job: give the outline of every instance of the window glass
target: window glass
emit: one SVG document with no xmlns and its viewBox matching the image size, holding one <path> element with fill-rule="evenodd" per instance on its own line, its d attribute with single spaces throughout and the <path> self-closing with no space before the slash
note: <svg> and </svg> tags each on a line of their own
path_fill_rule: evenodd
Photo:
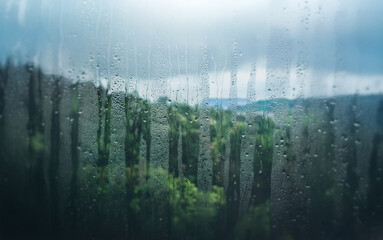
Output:
<svg viewBox="0 0 383 240">
<path fill-rule="evenodd" d="M 2 0 L 0 4 L 0 239 L 323 239 L 383 239 L 383 14 L 383 3 L 378 0 L 311 0 L 236 0 L 109 0 L 34 0 Z"/>
</svg>

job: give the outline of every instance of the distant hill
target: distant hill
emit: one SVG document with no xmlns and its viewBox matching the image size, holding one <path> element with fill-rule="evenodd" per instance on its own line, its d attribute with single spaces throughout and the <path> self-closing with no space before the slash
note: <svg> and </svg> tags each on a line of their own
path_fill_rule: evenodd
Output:
<svg viewBox="0 0 383 240">
<path fill-rule="evenodd" d="M 248 103 L 248 100 L 245 98 L 237 98 L 237 111 L 239 112 L 243 112 L 247 109 L 245 108 L 250 105 L 251 108 L 256 110 L 256 111 L 260 112 L 267 111 L 265 112 L 271 111 L 271 104 L 274 102 L 287 101 L 288 103 L 291 108 L 294 104 L 294 100 L 280 99 L 276 99 L 272 101 L 268 100 L 262 100 Z M 220 108 L 227 109 L 229 108 L 230 102 L 231 99 L 225 98 L 221 99 L 217 98 L 210 98 L 206 100 L 209 106 L 212 107 L 216 107 Z"/>
<path fill-rule="evenodd" d="M 258 112 L 272 112 L 272 106 L 278 103 L 278 104 L 283 102 L 288 105 L 291 110 L 296 105 L 299 100 L 297 99 L 285 99 L 279 98 L 271 100 L 262 100 L 248 103 L 248 100 L 245 98 L 237 98 L 237 112 L 244 112 L 248 106 L 252 109 L 254 109 Z M 218 98 L 210 98 L 206 100 L 210 107 L 216 107 L 226 109 L 228 109 L 230 104 L 230 98 L 224 98 L 220 99 Z M 306 104 L 319 101 L 330 101 L 331 99 L 339 101 L 350 101 L 350 99 L 356 97 L 353 95 L 341 95 L 331 98 L 310 98 L 304 99 L 304 103 Z M 362 95 L 357 97 L 366 101 L 370 101 L 374 102 L 382 98 L 382 95 Z"/>
</svg>

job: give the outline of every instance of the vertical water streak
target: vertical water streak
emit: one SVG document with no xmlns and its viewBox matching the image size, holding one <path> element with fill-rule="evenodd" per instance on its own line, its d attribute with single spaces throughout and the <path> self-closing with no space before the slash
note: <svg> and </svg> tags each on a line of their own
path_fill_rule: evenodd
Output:
<svg viewBox="0 0 383 240">
<path fill-rule="evenodd" d="M 226 137 L 225 152 L 223 168 L 223 185 L 226 192 L 228 191 L 229 181 L 229 173 L 230 159 L 231 151 L 230 136 L 230 132 L 229 130 Z"/>
<path fill-rule="evenodd" d="M 72 145 L 72 156 L 76 156 L 78 153 L 78 166 L 77 170 L 78 180 L 78 199 L 79 197 L 78 207 L 80 216 L 78 216 L 79 220 L 79 226 L 86 223 L 84 219 L 88 219 L 91 213 L 90 209 L 94 208 L 95 203 L 93 200 L 97 195 L 97 185 L 96 181 L 97 171 L 97 160 L 99 157 L 98 146 L 99 112 L 99 101 L 97 95 L 98 89 L 90 82 L 78 83 L 78 92 L 73 92 L 73 104 L 72 106 L 73 112 L 72 139 L 76 139 L 76 134 L 78 137 L 78 146 Z M 78 114 L 78 133 L 75 132 L 76 126 L 75 122 Z M 76 106 L 76 101 L 79 105 Z"/>
<path fill-rule="evenodd" d="M 200 73 L 200 86 L 199 84 L 201 104 L 199 106 L 199 115 L 200 129 L 199 138 L 200 142 L 199 147 L 198 165 L 197 176 L 197 184 L 199 189 L 205 191 L 210 191 L 212 188 L 212 161 L 210 149 L 210 113 L 208 103 L 207 101 L 210 93 L 209 83 L 208 66 L 208 62 L 206 48 L 202 46 L 201 53 L 201 58 Z"/>
<path fill-rule="evenodd" d="M 231 65 L 230 80 L 229 107 L 230 112 L 231 110 L 232 117 L 232 121 L 235 127 L 236 122 L 237 108 L 238 101 L 237 96 L 237 90 L 238 92 L 237 85 L 237 80 L 238 68 L 237 64 L 238 59 L 237 46 L 237 42 L 234 42 L 232 48 Z"/>
<path fill-rule="evenodd" d="M 108 136 L 109 134 L 110 155 L 108 161 L 108 173 L 109 195 L 110 198 L 109 203 L 110 208 L 109 211 L 110 218 L 118 224 L 114 224 L 113 232 L 121 234 L 125 225 L 126 191 L 126 172 L 125 149 L 126 124 L 125 109 L 125 88 L 126 82 L 123 78 L 125 71 L 125 65 L 126 61 L 124 53 L 126 42 L 125 33 L 122 26 L 123 22 L 123 17 L 119 15 L 112 16 L 116 9 L 112 8 L 109 29 L 110 30 L 108 44 L 108 74 L 107 78 L 110 87 L 107 94 L 107 99 L 110 99 L 109 109 L 105 109 L 109 114 L 108 122 L 110 125 Z"/>
<path fill-rule="evenodd" d="M 182 128 L 180 123 L 179 128 L 179 132 L 178 143 L 177 150 L 178 168 L 178 176 L 179 178 L 183 178 L 183 174 L 182 157 L 183 153 L 182 144 Z"/>
<path fill-rule="evenodd" d="M 336 170 L 336 179 L 337 183 L 335 190 L 337 196 L 335 199 L 335 218 L 342 223 L 337 226 L 339 229 L 346 228 L 355 229 L 358 220 L 357 219 L 358 214 L 356 197 L 359 182 L 356 170 L 357 159 L 356 158 L 356 149 L 355 138 L 358 129 L 354 123 L 356 120 L 356 114 L 358 109 L 357 102 L 358 95 L 341 96 L 346 88 L 344 86 L 347 81 L 347 90 L 352 91 L 347 94 L 354 94 L 355 90 L 353 85 L 352 79 L 348 77 L 347 71 L 351 60 L 348 56 L 351 50 L 349 41 L 341 33 L 343 24 L 354 25 L 351 16 L 352 13 L 348 7 L 339 6 L 336 13 L 335 20 L 335 54 L 336 52 L 335 61 L 333 92 L 335 108 L 334 111 L 335 145 L 334 166 Z"/>
<path fill-rule="evenodd" d="M 54 79 L 52 97 L 51 95 L 52 107 L 51 115 L 50 138 L 50 156 L 48 168 L 49 188 L 51 207 L 51 217 L 52 231 L 58 231 L 60 223 L 60 214 L 59 210 L 60 208 L 59 204 L 60 200 L 59 185 L 59 180 L 61 177 L 59 173 L 60 157 L 60 152 L 61 138 L 60 134 L 61 130 L 60 119 L 60 104 L 62 95 L 61 94 L 62 90 L 61 89 L 62 85 L 60 83 L 61 79 Z"/>
<path fill-rule="evenodd" d="M 164 237 L 167 235 L 166 231 L 169 220 L 167 214 L 167 205 L 166 200 L 168 195 L 167 186 L 169 167 L 169 130 L 167 98 L 167 74 L 169 73 L 167 60 L 168 53 L 165 42 L 162 42 L 162 34 L 157 34 L 158 40 L 157 44 L 153 46 L 153 52 L 150 56 L 151 66 L 151 72 L 154 79 L 151 94 L 152 98 L 156 100 L 151 106 L 150 111 L 151 118 L 150 127 L 151 136 L 150 149 L 149 190 L 152 195 L 154 204 L 152 205 L 154 225 L 153 233 L 155 233 L 156 237 Z"/>
<path fill-rule="evenodd" d="M 147 172 L 147 144 L 145 139 L 144 138 L 143 134 L 141 135 L 140 144 L 140 149 L 138 166 L 139 170 L 139 185 L 143 188 L 146 182 Z"/>
<path fill-rule="evenodd" d="M 291 212 L 297 213 L 295 220 L 295 224 L 301 225 L 300 229 L 295 230 L 301 234 L 306 234 L 309 198 L 310 189 L 305 186 L 310 186 L 308 173 L 312 161 L 310 149 L 309 129 L 313 122 L 313 118 L 312 114 L 308 108 L 309 104 L 306 98 L 306 87 L 310 84 L 309 74 L 308 43 L 310 11 L 308 3 L 302 0 L 298 4 L 298 10 L 299 14 L 297 20 L 297 28 L 304 34 L 296 43 L 296 55 L 295 72 L 292 73 L 296 76 L 295 87 L 292 96 L 296 98 L 294 106 L 291 109 L 291 120 L 289 126 L 290 130 L 291 140 L 286 139 L 286 144 L 290 144 L 288 156 L 290 162 L 289 167 L 286 171 L 290 178 L 288 189 L 289 193 L 286 197 L 285 203 L 290 204 Z"/>
<path fill-rule="evenodd" d="M 256 109 L 250 104 L 255 103 L 255 78 L 256 68 L 255 64 L 252 64 L 249 81 L 247 87 L 247 101 L 245 117 L 245 131 L 244 135 L 242 139 L 241 147 L 240 160 L 240 174 L 239 178 L 240 182 L 240 190 L 239 213 L 244 214 L 249 206 L 252 187 L 254 176 L 254 170 L 253 172 L 254 165 L 255 145 L 255 123 Z"/>
<path fill-rule="evenodd" d="M 69 201 L 68 205 L 69 213 L 69 225 L 74 232 L 78 231 L 77 230 L 79 211 L 79 178 L 78 174 L 79 170 L 79 120 L 80 116 L 79 111 L 79 89 L 80 85 L 78 82 L 71 85 L 70 86 L 71 89 L 68 103 L 69 107 L 70 115 L 70 156 L 72 169 L 70 170 L 72 171 L 69 189 Z"/>
<path fill-rule="evenodd" d="M 277 231 L 282 231 L 290 226 L 293 226 L 292 219 L 287 210 L 289 203 L 289 192 L 293 189 L 289 189 L 290 185 L 289 174 L 292 162 L 288 153 L 288 149 L 290 132 L 290 127 L 289 106 L 286 97 L 289 97 L 290 81 L 291 45 L 290 35 L 288 27 L 287 7 L 285 2 L 279 0 L 275 0 L 271 2 L 273 22 L 276 24 L 271 26 L 270 35 L 269 46 L 267 50 L 266 81 L 265 88 L 266 96 L 270 101 L 273 117 L 275 123 L 274 138 L 274 144 L 271 177 L 271 203 L 273 207 L 271 211 L 273 222 Z"/>
</svg>

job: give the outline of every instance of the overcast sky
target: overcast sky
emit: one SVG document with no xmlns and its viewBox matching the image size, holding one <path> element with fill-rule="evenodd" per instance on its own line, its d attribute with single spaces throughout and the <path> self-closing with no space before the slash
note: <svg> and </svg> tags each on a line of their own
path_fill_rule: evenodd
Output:
<svg viewBox="0 0 383 240">
<path fill-rule="evenodd" d="M 284 93 L 276 85 L 274 97 L 325 96 L 334 94 L 383 93 L 383 1 L 379 0 L 234 0 L 103 0 L 89 1 L 67 0 L 1 0 L 0 5 L 0 58 L 3 63 L 8 55 L 22 62 L 33 61 L 43 67 L 46 72 L 64 75 L 75 81 L 80 73 L 84 78 L 103 83 L 110 82 L 115 91 L 128 86 L 129 92 L 137 88 L 141 95 L 154 98 L 165 94 L 182 101 L 196 102 L 201 97 L 202 89 L 209 87 L 209 97 L 229 97 L 231 79 L 237 79 L 238 97 L 245 98 L 252 64 L 256 66 L 256 99 L 268 97 L 267 90 L 277 84 L 287 89 Z M 207 72 L 209 84 L 205 84 L 201 78 L 202 72 Z"/>
</svg>

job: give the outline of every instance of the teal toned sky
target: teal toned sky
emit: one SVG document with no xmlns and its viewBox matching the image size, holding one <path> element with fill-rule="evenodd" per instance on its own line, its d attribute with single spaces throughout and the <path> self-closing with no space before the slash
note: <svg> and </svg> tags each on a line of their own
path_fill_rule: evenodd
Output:
<svg viewBox="0 0 383 240">
<path fill-rule="evenodd" d="M 89 79 L 98 78 L 99 82 L 112 81 L 112 77 L 124 79 L 130 90 L 136 88 L 144 95 L 143 89 L 147 89 L 155 79 L 167 79 L 168 85 L 167 94 L 173 97 L 177 94 L 186 95 L 186 91 L 197 92 L 201 88 L 198 83 L 204 65 L 209 75 L 210 97 L 228 97 L 231 77 L 235 71 L 238 79 L 238 97 L 246 97 L 246 89 L 252 63 L 256 66 L 256 77 L 257 99 L 266 97 L 265 89 L 268 73 L 288 70 L 289 91 L 288 98 L 303 94 L 297 91 L 300 73 L 304 73 L 304 96 L 360 93 L 365 94 L 383 92 L 383 2 L 379 0 L 311 0 L 274 0 L 270 1 L 238 0 L 142 0 L 138 1 L 110 0 L 79 1 L 75 0 L 2 0 L 0 4 L 0 59 L 3 63 L 7 57 L 11 56 L 21 62 L 32 61 L 43 67 L 45 71 L 63 75 L 73 80 L 81 73 Z M 277 51 L 277 56 L 272 56 L 273 51 L 286 44 L 288 52 Z"/>
</svg>

